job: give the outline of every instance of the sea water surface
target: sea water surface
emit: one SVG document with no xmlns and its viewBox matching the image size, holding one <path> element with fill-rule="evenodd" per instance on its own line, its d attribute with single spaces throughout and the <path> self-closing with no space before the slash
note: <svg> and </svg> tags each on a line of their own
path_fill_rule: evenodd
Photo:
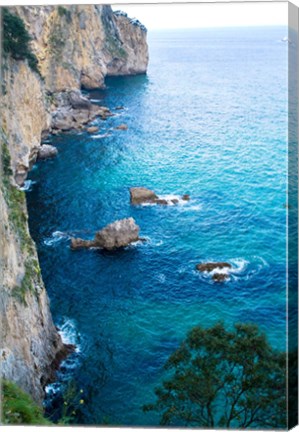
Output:
<svg viewBox="0 0 299 432">
<path fill-rule="evenodd" d="M 92 100 L 109 107 L 116 115 L 105 121 L 94 120 L 101 130 L 95 134 L 71 132 L 49 137 L 48 141 L 59 149 L 58 158 L 38 163 L 30 173 L 31 187 L 27 194 L 31 234 L 37 244 L 42 273 L 51 302 L 51 308 L 55 322 L 69 339 L 77 344 L 77 351 L 62 366 L 58 383 L 48 389 L 47 411 L 54 415 L 62 399 L 52 394 L 70 380 L 74 380 L 83 402 L 76 410 L 75 421 L 81 424 L 158 425 L 159 419 L 155 413 L 143 413 L 142 405 L 155 400 L 153 389 L 163 380 L 163 364 L 192 327 L 199 324 L 207 327 L 221 320 L 230 328 L 235 322 L 255 322 L 265 332 L 274 348 L 285 350 L 286 256 L 287 81 L 287 43 L 282 42 L 288 31 L 284 27 L 212 29 L 149 33 L 150 61 L 148 75 L 106 79 L 107 88 L 87 93 Z M 69 236 L 92 238 L 95 232 L 114 220 L 133 216 L 147 241 L 116 252 L 70 250 Z M 190 194 L 192 200 L 173 206 L 130 206 L 128 189 L 133 186 L 146 186 L 162 196 Z M 208 275 L 195 271 L 197 262 L 229 261 L 233 267 L 228 281 L 222 284 L 213 283 Z M 121 122 L 128 125 L 128 131 L 114 130 Z M 125 110 L 114 110 L 122 104 Z"/>
</svg>

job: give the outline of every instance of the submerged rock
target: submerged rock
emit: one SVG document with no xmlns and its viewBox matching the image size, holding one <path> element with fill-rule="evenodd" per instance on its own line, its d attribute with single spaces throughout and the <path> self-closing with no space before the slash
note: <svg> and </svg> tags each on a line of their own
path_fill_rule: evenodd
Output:
<svg viewBox="0 0 299 432">
<path fill-rule="evenodd" d="M 157 199 L 154 201 L 156 204 L 163 205 L 167 205 L 170 203 L 165 199 L 157 198 L 159 199 Z"/>
<path fill-rule="evenodd" d="M 118 220 L 108 225 L 101 230 L 96 233 L 94 240 L 85 240 L 78 238 L 71 238 L 71 249 L 92 248 L 100 248 L 108 250 L 112 250 L 127 246 L 133 242 L 140 240 L 139 235 L 140 229 L 133 218 L 128 218 L 126 219 Z"/>
<path fill-rule="evenodd" d="M 58 152 L 57 148 L 51 145 L 47 144 L 42 144 L 38 150 L 37 157 L 37 158 L 42 160 L 55 157 L 58 153 Z"/>
<path fill-rule="evenodd" d="M 213 273 L 212 279 L 216 282 L 223 282 L 229 278 L 230 277 L 226 274 L 220 273 L 215 273 L 214 275 Z"/>
<path fill-rule="evenodd" d="M 216 269 L 231 268 L 232 268 L 231 264 L 226 262 L 211 262 L 207 263 L 196 264 L 196 269 L 202 272 L 211 272 Z"/>
<path fill-rule="evenodd" d="M 120 130 L 127 130 L 128 128 L 129 127 L 125 124 L 120 124 L 120 125 L 115 128 L 115 129 Z"/>
<path fill-rule="evenodd" d="M 86 129 L 88 133 L 94 133 L 99 131 L 99 128 L 96 126 L 93 126 L 89 127 Z"/>
<path fill-rule="evenodd" d="M 182 196 L 182 200 L 187 201 L 191 200 L 190 199 L 190 195 L 189 194 L 185 194 Z"/>
<path fill-rule="evenodd" d="M 136 205 L 144 203 L 155 203 L 159 198 L 153 191 L 144 187 L 134 187 L 130 188 L 130 198 L 131 204 Z"/>
<path fill-rule="evenodd" d="M 115 107 L 115 110 L 123 110 L 124 108 L 124 106 L 120 105 L 122 106 L 119 106 Z"/>
<path fill-rule="evenodd" d="M 206 272 L 210 273 L 214 271 L 215 270 L 219 270 L 227 268 L 228 269 L 232 268 L 231 264 L 226 262 L 210 262 L 208 263 L 203 263 L 196 265 L 196 269 L 201 272 Z M 212 274 L 212 280 L 215 282 L 223 282 L 229 279 L 229 275 L 226 273 L 219 272 L 219 273 L 216 272 Z"/>
</svg>

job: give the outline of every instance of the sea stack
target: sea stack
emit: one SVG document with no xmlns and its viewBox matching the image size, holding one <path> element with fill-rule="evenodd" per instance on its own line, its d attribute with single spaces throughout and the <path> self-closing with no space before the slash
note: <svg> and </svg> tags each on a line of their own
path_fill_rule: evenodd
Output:
<svg viewBox="0 0 299 432">
<path fill-rule="evenodd" d="M 71 248 L 75 250 L 76 249 L 89 248 L 99 248 L 107 250 L 113 250 L 127 246 L 132 243 L 140 240 L 139 235 L 140 229 L 133 218 L 128 218 L 126 219 L 118 220 L 108 225 L 101 230 L 97 232 L 93 240 L 85 240 L 78 238 L 71 238 Z"/>
</svg>

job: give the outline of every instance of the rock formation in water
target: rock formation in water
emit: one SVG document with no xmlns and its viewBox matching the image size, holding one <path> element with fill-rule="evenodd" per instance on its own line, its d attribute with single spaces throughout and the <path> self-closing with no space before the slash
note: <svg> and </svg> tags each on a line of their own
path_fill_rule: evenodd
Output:
<svg viewBox="0 0 299 432">
<path fill-rule="evenodd" d="M 22 6 L 8 8 L 9 12 L 21 18 L 32 38 L 31 47 L 38 60 L 37 65 L 39 75 L 23 56 L 6 55 L 2 72 L 1 141 L 2 165 L 0 196 L 1 280 L 1 360 L 3 377 L 16 383 L 24 390 L 30 393 L 37 402 L 42 403 L 44 386 L 53 378 L 53 371 L 61 360 L 73 348 L 64 346 L 51 317 L 48 298 L 41 276 L 35 245 L 29 234 L 25 193 L 18 188 L 24 184 L 28 172 L 38 157 L 43 158 L 46 148 L 41 146 L 41 139 L 50 132 L 79 128 L 97 116 L 104 119 L 111 114 L 108 109 L 93 104 L 80 93 L 81 86 L 87 89 L 104 87 L 104 76 L 146 73 L 148 59 L 148 49 L 146 41 L 146 30 L 140 23 L 132 21 L 124 13 L 114 13 L 109 5 L 74 5 L 70 6 Z"/>
<path fill-rule="evenodd" d="M 99 248 L 109 250 L 113 250 L 127 246 L 132 243 L 140 240 L 139 235 L 140 229 L 133 218 L 128 218 L 126 219 L 118 220 L 108 225 L 101 230 L 97 232 L 93 240 L 85 240 L 78 238 L 71 238 L 71 248 L 75 250 L 76 249 L 89 248 Z"/>
<path fill-rule="evenodd" d="M 55 157 L 58 153 L 58 152 L 57 148 L 51 145 L 45 144 L 44 144 L 40 146 L 38 150 L 37 158 L 41 160 L 47 159 Z"/>
<path fill-rule="evenodd" d="M 228 274 L 219 272 L 219 270 L 226 269 L 231 269 L 232 267 L 233 266 L 229 263 L 225 262 L 210 262 L 206 263 L 201 263 L 196 265 L 196 269 L 201 272 L 213 273 L 212 274 L 212 279 L 216 282 L 223 282 L 229 278 Z"/>
<path fill-rule="evenodd" d="M 156 193 L 151 190 L 144 187 L 131 187 L 130 190 L 130 203 L 133 205 L 147 204 L 170 205 L 175 205 L 179 203 L 179 199 L 171 197 L 172 198 L 163 198 L 159 197 Z M 187 195 L 183 195 L 181 199 L 184 201 L 189 201 L 191 196 Z"/>
</svg>

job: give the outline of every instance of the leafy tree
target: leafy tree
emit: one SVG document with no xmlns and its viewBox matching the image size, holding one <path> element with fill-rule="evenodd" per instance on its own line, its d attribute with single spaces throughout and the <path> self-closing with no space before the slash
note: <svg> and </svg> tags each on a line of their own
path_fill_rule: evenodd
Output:
<svg viewBox="0 0 299 432">
<path fill-rule="evenodd" d="M 32 51 L 30 45 L 31 37 L 25 27 L 23 20 L 19 17 L 11 13 L 7 7 L 3 7 L 2 11 L 3 25 L 3 52 L 5 56 L 9 54 L 16 60 L 23 60 L 27 59 L 28 63 L 32 70 L 40 74 L 38 67 L 38 62 L 36 57 Z"/>
<path fill-rule="evenodd" d="M 286 359 L 284 354 L 275 352 L 268 343 L 264 334 L 260 333 L 257 326 L 249 324 L 236 324 L 233 331 L 227 331 L 221 323 L 209 329 L 198 327 L 192 329 L 183 343 L 170 357 L 164 367 L 168 372 L 168 379 L 159 387 L 155 391 L 157 398 L 156 402 L 143 407 L 144 411 L 156 411 L 161 413 L 160 425 L 201 427 L 238 428 L 286 428 Z"/>
</svg>

